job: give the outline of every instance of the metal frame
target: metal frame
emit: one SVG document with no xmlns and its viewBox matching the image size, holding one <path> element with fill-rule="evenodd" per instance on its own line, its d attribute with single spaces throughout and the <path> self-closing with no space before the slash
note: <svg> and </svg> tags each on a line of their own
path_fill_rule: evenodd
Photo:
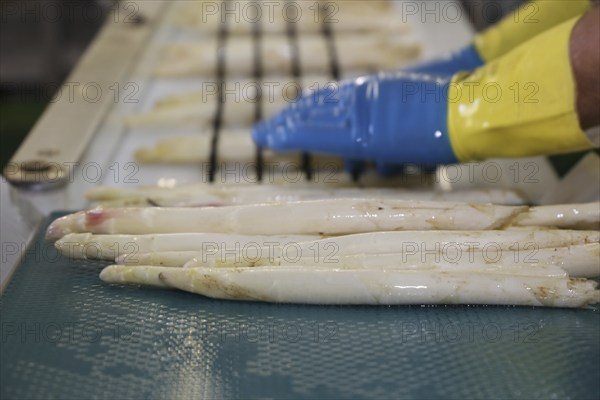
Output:
<svg viewBox="0 0 600 400">
<path fill-rule="evenodd" d="M 9 182 L 16 186 L 44 190 L 64 185 L 67 181 L 67 173 L 69 168 L 80 159 L 88 144 L 114 103 L 116 88 L 120 88 L 137 61 L 163 12 L 169 3 L 164 1 L 129 1 L 117 5 L 114 11 L 110 13 L 103 28 L 61 88 L 57 92 L 51 104 L 45 111 L 5 168 L 4 175 Z"/>
</svg>

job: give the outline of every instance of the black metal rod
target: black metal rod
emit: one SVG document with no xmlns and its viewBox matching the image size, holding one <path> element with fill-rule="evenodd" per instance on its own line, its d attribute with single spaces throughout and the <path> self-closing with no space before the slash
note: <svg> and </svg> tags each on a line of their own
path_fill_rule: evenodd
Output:
<svg viewBox="0 0 600 400">
<path fill-rule="evenodd" d="M 228 33 L 227 21 L 224 18 L 221 22 L 217 36 L 217 53 L 216 76 L 217 106 L 213 120 L 211 144 L 209 162 L 208 181 L 214 184 L 216 172 L 218 168 L 218 150 L 219 136 L 222 128 L 225 100 L 223 87 L 225 83 L 226 65 L 225 49 Z M 224 0 L 222 6 L 226 6 L 229 0 Z"/>
<path fill-rule="evenodd" d="M 263 66 L 262 53 L 262 30 L 260 18 L 257 18 L 253 23 L 254 63 L 253 72 L 253 76 L 258 89 L 256 98 L 254 120 L 255 123 L 260 121 L 263 117 L 262 98 L 263 100 L 262 91 Z M 255 154 L 257 181 L 261 182 L 263 178 L 263 149 L 256 145 Z"/>
<path fill-rule="evenodd" d="M 286 24 L 287 34 L 289 40 L 291 53 L 291 73 L 297 84 L 301 89 L 302 85 L 301 79 L 302 75 L 300 59 L 297 28 L 295 22 L 290 19 L 288 19 Z M 310 154 L 304 151 L 301 158 L 301 167 L 305 175 L 305 179 L 309 182 L 312 178 L 312 158 Z"/>
<path fill-rule="evenodd" d="M 335 44 L 334 36 L 332 27 L 331 23 L 327 21 L 327 18 L 323 18 L 322 27 L 322 33 L 325 39 L 329 57 L 330 73 L 331 77 L 338 82 L 341 78 L 341 73 L 338 59 L 337 50 Z M 321 4 L 322 11 L 325 11 L 325 6 Z M 321 13 L 325 15 L 325 12 Z"/>
<path fill-rule="evenodd" d="M 338 81 L 341 79 L 341 71 L 332 27 L 331 23 L 327 21 L 327 18 L 323 18 L 321 31 L 326 42 L 326 46 L 328 51 L 330 75 L 333 80 Z M 360 178 L 360 169 L 353 169 L 350 173 L 353 182 L 358 182 Z M 326 10 L 326 5 L 322 4 L 321 7 L 322 15 L 327 15 Z"/>
</svg>

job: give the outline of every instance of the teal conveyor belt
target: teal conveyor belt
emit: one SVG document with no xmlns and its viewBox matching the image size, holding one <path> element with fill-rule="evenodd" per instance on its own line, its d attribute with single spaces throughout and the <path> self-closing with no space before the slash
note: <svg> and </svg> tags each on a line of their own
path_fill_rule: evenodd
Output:
<svg viewBox="0 0 600 400">
<path fill-rule="evenodd" d="M 442 306 L 433 307 L 319 306 L 285 305 L 213 300 L 188 293 L 130 286 L 110 286 L 97 277 L 105 262 L 70 260 L 58 256 L 51 244 L 43 240 L 44 225 L 30 246 L 1 299 L 0 399 L 28 399 L 283 398 L 311 398 L 494 399 L 596 399 L 600 398 L 600 309 L 548 309 L 528 307 Z"/>
</svg>

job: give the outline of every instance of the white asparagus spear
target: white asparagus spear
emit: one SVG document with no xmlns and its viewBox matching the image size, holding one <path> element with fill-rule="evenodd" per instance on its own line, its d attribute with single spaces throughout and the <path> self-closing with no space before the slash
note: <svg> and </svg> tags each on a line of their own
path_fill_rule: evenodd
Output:
<svg viewBox="0 0 600 400">
<path fill-rule="evenodd" d="M 132 128 L 157 127 L 162 128 L 166 127 L 170 128 L 188 126 L 196 126 L 201 127 L 209 125 L 211 118 L 214 118 L 217 102 L 210 101 L 199 105 L 195 103 L 183 104 L 177 106 L 160 109 L 154 109 L 143 113 L 130 115 L 126 117 L 125 121 L 128 126 Z M 238 113 L 231 113 L 231 122 L 235 125 L 242 124 L 246 119 L 244 114 Z M 240 107 L 234 106 L 237 112 Z"/>
<path fill-rule="evenodd" d="M 257 102 L 259 96 L 267 103 L 290 103 L 295 101 L 302 95 L 302 90 L 309 91 L 320 89 L 328 85 L 333 85 L 337 83 L 324 76 L 316 75 L 311 75 L 300 78 L 275 76 L 259 79 L 239 79 L 227 81 L 220 85 L 214 81 L 203 81 L 202 89 L 193 91 L 168 95 L 157 100 L 153 107 L 154 110 L 170 110 L 188 104 L 199 106 L 208 102 L 216 103 L 218 99 L 217 89 L 221 89 L 226 101 L 233 102 L 247 102 L 253 104 Z"/>
<path fill-rule="evenodd" d="M 582 279 L 562 277 L 516 276 L 494 273 L 431 271 L 378 270 L 366 269 L 327 269 L 292 267 L 229 268 L 186 268 L 109 266 L 100 273 L 101 280 L 111 283 L 129 283 L 131 278 L 119 269 L 132 271 L 139 283 L 162 281 L 166 286 L 219 299 L 260 301 L 281 303 L 398 305 L 403 304 L 474 304 L 564 307 L 582 307 L 600 302 L 600 291 L 596 290 L 597 282 Z"/>
<path fill-rule="evenodd" d="M 64 247 L 63 242 L 79 243 L 83 247 L 99 248 L 109 255 L 116 242 L 122 248 L 129 243 L 137 243 L 137 250 L 133 257 L 116 259 L 118 263 L 139 264 L 165 265 L 180 266 L 194 257 L 209 264 L 225 260 L 237 260 L 260 257 L 270 259 L 285 257 L 292 260 L 301 257 L 311 257 L 326 261 L 336 257 L 366 254 L 401 253 L 421 258 L 425 261 L 433 261 L 443 253 L 449 258 L 455 257 L 454 253 L 462 254 L 466 257 L 473 251 L 484 251 L 487 257 L 496 257 L 498 251 L 503 251 L 506 256 L 510 255 L 519 260 L 536 260 L 542 249 L 553 249 L 591 244 L 597 247 L 600 240 L 600 231 L 543 230 L 520 230 L 459 231 L 406 231 L 366 233 L 319 239 L 288 236 L 249 237 L 236 235 L 198 234 L 128 235 L 69 234 L 57 242 L 57 247 Z M 586 252 L 574 252 L 573 257 L 594 258 L 594 248 L 585 247 Z M 140 253 L 155 253 L 146 258 Z M 257 248 L 256 243 L 266 243 Z M 128 254 L 125 249 L 119 254 Z M 170 252 L 164 255 L 158 253 Z"/>
<path fill-rule="evenodd" d="M 417 58 L 420 52 L 420 47 L 413 43 L 404 43 L 390 38 L 383 34 L 347 34 L 334 37 L 340 68 L 345 71 L 359 71 L 396 68 Z M 168 45 L 163 49 L 162 56 L 155 71 L 156 76 L 171 77 L 197 75 L 214 75 L 216 71 L 217 42 L 214 38 L 197 43 L 181 43 Z M 292 52 L 290 39 L 283 35 L 264 37 L 261 44 L 264 74 L 285 74 L 291 72 Z M 229 38 L 224 49 L 225 55 L 227 76 L 247 75 L 252 71 L 253 47 L 252 37 L 241 36 Z M 302 71 L 306 73 L 319 73 L 329 68 L 329 59 L 327 45 L 323 35 L 303 35 L 298 42 Z"/>
<path fill-rule="evenodd" d="M 265 77 L 259 83 L 255 80 L 244 80 L 226 81 L 221 88 L 225 101 L 225 106 L 223 110 L 223 122 L 226 127 L 246 127 L 254 121 L 257 102 L 261 93 L 260 101 L 264 117 L 273 115 L 286 105 L 296 101 L 304 87 L 307 92 L 324 87 L 331 82 L 324 77 L 316 76 L 311 76 L 301 79 L 302 86 L 297 78 Z M 202 126 L 211 124 L 214 117 L 218 101 L 217 89 L 219 85 L 215 82 L 204 82 L 201 90 L 178 94 L 165 97 L 156 102 L 151 110 L 143 113 L 131 115 L 126 118 L 126 123 L 132 128 L 145 127 L 172 127 L 196 125 Z"/>
<path fill-rule="evenodd" d="M 331 85 L 337 85 L 337 83 L 324 75 L 308 75 L 300 78 L 275 76 L 265 76 L 261 80 L 251 79 L 238 79 L 224 82 L 221 87 L 223 95 L 228 102 L 248 102 L 253 104 L 257 101 L 259 94 L 264 101 L 270 103 L 284 102 L 289 103 L 297 101 L 302 93 L 315 91 Z M 154 105 L 154 109 L 160 110 L 172 108 L 192 103 L 199 105 L 209 102 L 217 102 L 218 98 L 217 91 L 218 86 L 217 82 L 205 81 L 200 90 L 174 94 L 160 98 Z"/>
<path fill-rule="evenodd" d="M 296 265 L 276 266 L 262 266 L 253 268 L 271 270 L 277 269 L 284 270 L 311 270 L 324 272 L 344 269 L 353 270 L 373 270 L 373 274 L 383 271 L 398 271 L 445 272 L 455 273 L 459 272 L 486 273 L 500 275 L 550 277 L 569 277 L 565 271 L 558 266 L 537 264 L 531 265 L 514 265 L 506 266 L 498 265 L 482 266 L 478 269 L 459 265 L 417 265 L 395 266 L 387 268 L 379 267 L 375 268 L 368 266 L 343 266 L 337 267 L 318 265 L 320 266 L 300 264 Z M 168 272 L 171 268 L 166 266 L 148 265 L 131 266 L 117 264 L 105 268 L 101 273 L 101 279 L 109 283 L 136 284 L 141 285 L 167 288 L 171 287 L 165 281 L 160 279 L 159 274 L 163 272 Z M 202 267 L 194 267 L 185 269 L 207 270 Z M 236 267 L 243 272 L 249 267 Z M 229 271 L 233 268 L 221 268 Z"/>
<path fill-rule="evenodd" d="M 150 187 L 140 187 L 133 189 L 102 186 L 93 188 L 86 193 L 86 198 L 91 201 L 110 201 L 123 199 L 132 200 L 138 199 L 138 203 L 143 205 L 147 204 L 146 199 L 152 199 L 154 203 L 164 206 L 200 206 L 204 204 L 221 205 L 250 204 L 328 199 L 335 198 L 374 198 L 408 200 L 461 201 L 476 203 L 489 203 L 511 205 L 518 205 L 523 204 L 525 200 L 518 192 L 508 189 L 461 189 L 450 191 L 442 191 L 430 189 L 383 188 L 329 187 L 315 185 L 307 186 L 299 183 L 293 186 L 273 185 L 224 185 L 190 184 L 170 188 Z"/>
<path fill-rule="evenodd" d="M 172 137 L 158 142 L 156 146 L 139 148 L 135 154 L 136 161 L 143 163 L 193 164 L 198 165 L 204 163 L 208 164 L 210 157 L 212 136 L 206 132 L 193 136 Z M 233 130 L 220 132 L 217 151 L 219 163 L 234 163 L 240 169 L 253 169 L 256 164 L 256 147 L 248 131 Z M 273 175 L 279 173 L 294 177 L 294 170 L 302 170 L 302 159 L 300 153 L 277 153 L 267 150 L 262 151 L 263 168 L 269 175 L 267 179 L 273 180 Z M 316 171 L 328 172 L 333 171 L 343 171 L 342 159 L 323 155 L 314 155 L 311 160 L 311 167 Z"/>
<path fill-rule="evenodd" d="M 200 134 L 193 136 L 181 136 L 164 139 L 153 145 L 140 148 L 135 152 L 135 161 L 145 164 L 154 163 L 162 164 L 164 163 L 171 164 L 198 164 L 209 161 L 212 142 L 212 136 L 202 131 Z M 233 160 L 241 160 L 242 162 L 253 159 L 255 151 L 250 135 L 233 135 L 226 134 L 219 137 L 219 145 L 224 141 L 228 141 L 227 145 L 228 151 L 224 156 Z"/>
<path fill-rule="evenodd" d="M 593 229 L 600 229 L 600 202 L 592 202 L 594 203 L 574 204 L 558 205 L 531 207 L 529 212 L 518 216 L 515 222 L 515 226 L 538 226 L 560 228 Z"/>
<path fill-rule="evenodd" d="M 150 265 L 193 268 L 198 267 L 243 267 L 300 265 L 336 268 L 369 268 L 380 269 L 392 268 L 419 269 L 436 266 L 450 270 L 487 269 L 495 266 L 512 267 L 539 267 L 556 266 L 567 272 L 572 277 L 581 277 L 592 278 L 600 276 L 600 243 L 550 248 L 540 248 L 534 245 L 519 249 L 515 248 L 501 248 L 495 244 L 491 251 L 492 246 L 466 251 L 455 245 L 440 248 L 438 252 L 376 253 L 378 254 L 358 253 L 339 255 L 335 251 L 328 254 L 298 257 L 278 256 L 271 255 L 268 248 L 253 252 L 249 249 L 245 252 L 216 256 L 196 251 L 146 253 L 121 256 L 115 260 L 117 264 L 132 265 Z"/>
<path fill-rule="evenodd" d="M 227 10 L 237 10 L 244 18 L 234 18 L 231 14 L 227 15 L 219 4 L 214 2 L 183 2 L 181 9 L 177 12 L 175 22 L 177 26 L 207 34 L 216 34 L 225 16 L 229 35 L 252 34 L 256 22 L 260 23 L 261 31 L 267 34 L 285 34 L 288 27 L 288 20 L 294 21 L 296 31 L 302 34 L 311 33 L 319 33 L 323 27 L 323 22 L 330 22 L 333 30 L 338 33 L 353 32 L 385 31 L 390 34 L 408 32 L 408 27 L 405 21 L 393 10 L 388 2 L 375 2 L 371 0 L 367 2 L 347 1 L 329 1 L 319 4 L 315 2 L 296 2 L 287 4 L 280 2 L 266 2 L 260 6 L 262 2 L 229 2 Z M 382 3 L 375 6 L 371 3 Z"/>
<path fill-rule="evenodd" d="M 130 256 L 126 254 L 116 259 L 115 263 L 129 266 L 148 265 L 176 268 L 187 268 L 210 267 L 215 268 L 232 267 L 297 266 L 342 269 L 359 269 L 363 268 L 380 269 L 429 269 L 438 268 L 451 271 L 466 270 L 492 270 L 496 268 L 505 271 L 514 272 L 510 268 L 518 269 L 531 268 L 530 275 L 548 275 L 551 267 L 559 268 L 562 274 L 567 273 L 572 277 L 582 277 L 591 278 L 600 276 L 600 267 L 594 263 L 598 256 L 598 246 L 582 245 L 575 248 L 542 249 L 530 252 L 533 256 L 505 251 L 499 252 L 493 256 L 488 256 L 481 252 L 472 252 L 450 257 L 442 253 L 430 254 L 426 257 L 409 253 L 369 254 L 361 254 L 334 256 L 329 259 L 309 257 L 294 258 L 278 257 L 222 257 L 203 257 L 204 253 L 191 251 L 135 254 Z"/>
<path fill-rule="evenodd" d="M 487 204 L 448 202 L 348 199 L 335 199 L 298 202 L 198 208 L 138 208 L 94 209 L 65 216 L 54 221 L 47 230 L 47 239 L 55 240 L 69 233 L 115 233 L 134 234 L 157 233 L 233 233 L 253 235 L 299 234 L 334 235 L 367 232 L 403 230 L 480 230 L 497 229 L 509 224 L 516 215 L 527 210 L 525 206 L 502 206 Z"/>
<path fill-rule="evenodd" d="M 145 192 L 126 194 L 122 197 L 117 196 L 104 200 L 97 201 L 97 205 L 104 208 L 157 206 L 168 207 L 187 207 L 220 206 L 282 202 L 331 199 L 336 198 L 373 198 L 407 200 L 454 201 L 464 201 L 472 203 L 491 203 L 505 205 L 520 205 L 524 203 L 523 198 L 515 191 L 498 189 L 480 190 L 460 190 L 447 192 L 425 189 L 421 190 L 387 189 L 376 189 L 372 190 L 368 188 L 360 189 L 342 188 L 342 190 L 292 190 L 288 189 L 275 190 L 253 193 L 241 193 L 240 195 L 220 196 L 200 192 L 196 195 L 192 193 L 186 194 L 164 192 L 145 195 Z"/>
<path fill-rule="evenodd" d="M 205 102 L 191 102 L 169 107 L 156 108 L 144 113 L 129 115 L 125 120 L 126 124 L 132 128 L 142 128 L 146 127 L 159 128 L 167 128 L 195 126 L 200 127 L 204 127 L 209 126 L 214 118 L 217 105 L 217 101 L 213 99 Z M 223 115 L 222 119 L 224 127 L 247 127 L 254 123 L 256 104 L 243 100 L 227 102 L 223 109 Z M 265 118 L 272 116 L 289 103 L 279 99 L 276 101 L 270 102 L 265 99 L 261 101 L 261 105 Z"/>
<path fill-rule="evenodd" d="M 180 252 L 194 250 L 200 248 L 212 249 L 216 247 L 230 248 L 234 249 L 238 246 L 256 245 L 261 247 L 279 245 L 302 242 L 318 239 L 318 236 L 300 235 L 252 236 L 229 234 L 208 234 L 202 233 L 182 234 L 178 233 L 166 234 L 131 235 L 93 235 L 89 233 L 76 233 L 66 235 L 56 242 L 55 246 L 60 253 L 71 258 L 84 258 L 112 260 L 124 254 L 132 254 L 131 260 L 137 253 L 145 253 L 171 251 Z"/>
<path fill-rule="evenodd" d="M 136 161 L 146 164 L 152 163 L 167 164 L 192 164 L 196 165 L 209 162 L 211 148 L 212 136 L 206 132 L 202 132 L 193 136 L 177 136 L 164 139 L 153 145 L 140 148 L 135 153 Z M 247 163 L 256 162 L 256 148 L 248 131 L 233 131 L 231 132 L 220 132 L 218 146 L 219 161 L 223 163 L 230 162 Z M 264 162 L 294 162 L 300 166 L 300 156 L 296 153 L 274 153 L 270 151 L 263 151 L 263 158 Z"/>
<path fill-rule="evenodd" d="M 338 83 L 323 75 L 308 75 L 300 78 L 293 77 L 265 76 L 261 80 L 251 79 L 238 79 L 224 82 L 220 88 L 224 97 L 227 102 L 244 102 L 255 104 L 258 98 L 259 94 L 264 103 L 291 103 L 297 101 L 302 93 L 315 91 Z M 160 110 L 170 109 L 193 103 L 199 106 L 205 103 L 218 101 L 217 87 L 219 89 L 218 82 L 205 81 L 200 90 L 174 94 L 160 98 L 154 105 L 153 109 Z"/>
<path fill-rule="evenodd" d="M 55 240 L 69 233 L 116 233 L 135 234 L 158 233 L 233 233 L 253 235 L 301 234 L 324 235 L 340 235 L 356 233 L 404 230 L 489 230 L 509 227 L 517 215 L 528 212 L 528 207 L 451 202 L 415 201 L 364 199 L 332 199 L 297 202 L 196 208 L 136 208 L 96 209 L 74 213 L 55 220 L 47 229 L 47 239 Z"/>
</svg>

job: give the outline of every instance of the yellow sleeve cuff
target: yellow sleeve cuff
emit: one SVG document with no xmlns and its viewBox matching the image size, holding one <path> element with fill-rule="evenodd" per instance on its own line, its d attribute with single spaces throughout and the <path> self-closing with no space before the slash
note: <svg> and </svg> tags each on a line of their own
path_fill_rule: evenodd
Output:
<svg viewBox="0 0 600 400">
<path fill-rule="evenodd" d="M 557 25 L 574 17 L 581 15 L 591 8 L 591 0 L 538 0 L 524 3 L 519 8 L 496 24 L 476 36 L 474 46 L 484 61 L 489 62 L 507 53 L 521 44 L 541 33 Z"/>
<path fill-rule="evenodd" d="M 449 88 L 448 99 L 448 122 L 451 145 L 458 159 L 463 162 L 495 157 L 516 157 L 563 153 L 588 149 L 594 147 L 580 127 L 576 111 L 575 84 L 570 63 L 569 46 L 571 31 L 579 18 L 576 17 L 528 41 L 502 57 L 476 70 L 470 74 L 460 73 L 454 76 Z"/>
</svg>

